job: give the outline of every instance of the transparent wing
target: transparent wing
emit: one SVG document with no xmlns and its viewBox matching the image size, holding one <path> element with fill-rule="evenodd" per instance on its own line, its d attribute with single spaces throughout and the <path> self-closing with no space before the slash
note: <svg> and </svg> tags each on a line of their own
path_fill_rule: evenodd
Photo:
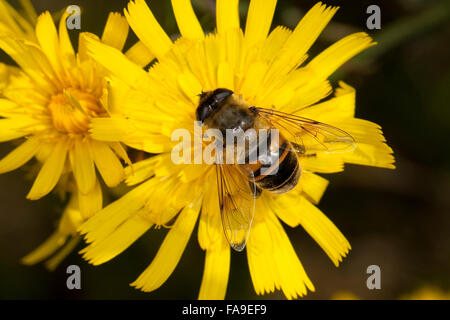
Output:
<svg viewBox="0 0 450 320">
<path fill-rule="evenodd" d="M 345 131 L 330 125 L 306 118 L 270 109 L 252 107 L 252 109 L 263 119 L 271 123 L 274 128 L 279 129 L 281 134 L 292 143 L 295 151 L 304 155 L 313 154 L 319 152 L 333 153 L 353 151 L 357 147 L 353 137 Z"/>
<path fill-rule="evenodd" d="M 254 215 L 256 187 L 251 178 L 250 179 L 235 165 L 221 165 L 217 164 L 216 168 L 220 208 L 222 224 L 226 237 L 231 247 L 235 250 L 240 252 L 244 249 L 248 238 Z"/>
</svg>

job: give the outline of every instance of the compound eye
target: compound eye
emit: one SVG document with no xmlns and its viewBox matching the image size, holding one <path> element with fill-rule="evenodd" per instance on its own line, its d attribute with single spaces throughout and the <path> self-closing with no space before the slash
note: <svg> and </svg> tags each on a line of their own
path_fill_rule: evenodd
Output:
<svg viewBox="0 0 450 320">
<path fill-rule="evenodd" d="M 222 102 L 232 95 L 233 95 L 233 91 L 232 91 L 228 89 L 219 88 L 214 91 L 213 95 L 218 103 L 220 103 Z"/>
<path fill-rule="evenodd" d="M 204 121 L 208 116 L 210 112 L 211 108 L 208 106 L 204 105 L 200 105 L 197 109 L 196 111 L 196 115 L 197 121 L 199 121 L 203 123 Z"/>
</svg>

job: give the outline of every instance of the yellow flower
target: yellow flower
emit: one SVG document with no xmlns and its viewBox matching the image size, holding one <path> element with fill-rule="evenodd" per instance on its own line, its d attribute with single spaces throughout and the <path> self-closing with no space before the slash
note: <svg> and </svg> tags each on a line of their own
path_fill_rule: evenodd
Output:
<svg viewBox="0 0 450 320">
<path fill-rule="evenodd" d="M 292 227 L 302 226 L 322 248 L 337 267 L 349 250 L 349 243 L 332 222 L 316 206 L 329 182 L 313 172 L 330 173 L 342 171 L 344 163 L 353 163 L 394 169 L 392 151 L 386 144 L 379 126 L 371 122 L 355 118 L 355 89 L 341 82 L 331 98 L 333 90 L 327 78 L 341 65 L 356 54 L 374 44 L 366 33 L 358 33 L 345 37 L 305 64 L 308 50 L 338 9 L 317 3 L 303 18 L 293 31 L 279 26 L 269 33 L 276 4 L 275 0 L 251 1 L 244 32 L 239 25 L 238 0 L 217 0 L 217 31 L 206 36 L 195 15 L 189 0 L 171 0 L 181 36 L 175 43 L 165 33 L 143 0 L 129 2 L 125 15 L 132 29 L 157 60 L 147 72 L 131 62 L 119 51 L 91 40 L 87 44 L 89 54 L 112 73 L 109 83 L 110 118 L 95 118 L 90 123 L 92 138 L 111 142 L 120 141 L 132 147 L 158 155 L 134 164 L 129 170 L 128 184 L 138 186 L 85 222 L 80 229 L 89 244 L 82 252 L 87 260 L 96 265 L 106 262 L 121 253 L 152 226 L 166 226 L 174 220 L 164 241 L 150 265 L 131 285 L 144 291 L 153 291 L 165 282 L 177 265 L 198 220 L 199 224 L 197 235 L 200 247 L 207 252 L 199 299 L 224 299 L 226 291 L 230 264 L 230 250 L 221 225 L 214 165 L 173 164 L 169 153 L 178 142 L 171 141 L 172 130 L 182 128 L 192 131 L 200 93 L 221 87 L 231 89 L 249 105 L 276 109 L 323 122 L 344 130 L 354 137 L 358 148 L 352 152 L 339 154 L 320 153 L 315 157 L 300 158 L 302 175 L 296 189 L 278 196 L 264 191 L 257 201 L 253 223 L 246 249 L 249 267 L 255 291 L 258 295 L 281 289 L 287 298 L 302 296 L 314 288 L 285 232 L 280 220 Z"/>
<path fill-rule="evenodd" d="M 63 214 L 57 231 L 39 248 L 23 259 L 23 263 L 30 264 L 38 262 L 48 257 L 65 244 L 64 249 L 46 264 L 52 270 L 62 258 L 69 253 L 79 239 L 76 230 L 83 220 L 89 217 L 102 208 L 102 191 L 95 171 L 96 167 L 105 182 L 110 188 L 120 183 L 124 177 L 124 169 L 120 160 L 129 161 L 124 148 L 119 142 L 103 142 L 90 137 L 88 131 L 89 122 L 96 117 L 108 117 L 108 97 L 106 93 L 106 70 L 87 55 L 86 48 L 87 39 L 99 39 L 93 34 L 85 32 L 80 34 L 77 54 L 73 48 L 66 27 L 67 14 L 63 14 L 58 31 L 49 12 L 44 13 L 37 17 L 29 1 L 22 1 L 29 16 L 34 17 L 35 27 L 32 26 L 33 20 L 27 21 L 5 1 L 0 0 L 0 47 L 17 63 L 18 67 L 4 65 L 0 65 L 0 142 L 13 141 L 20 145 L 0 161 L 0 174 L 19 168 L 35 157 L 40 164 L 40 170 L 27 197 L 33 200 L 41 198 L 53 190 L 58 183 L 63 193 L 72 192 L 71 199 Z M 117 13 L 110 13 L 101 40 L 105 44 L 121 50 L 125 43 L 129 29 L 127 22 L 123 16 Z M 138 63 L 146 64 L 153 58 L 139 42 L 128 51 L 129 57 Z"/>
</svg>

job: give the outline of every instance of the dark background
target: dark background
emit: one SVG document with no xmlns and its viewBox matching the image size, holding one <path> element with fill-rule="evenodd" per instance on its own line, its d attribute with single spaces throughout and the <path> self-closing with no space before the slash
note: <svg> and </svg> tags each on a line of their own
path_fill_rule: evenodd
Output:
<svg viewBox="0 0 450 320">
<path fill-rule="evenodd" d="M 342 291 L 350 292 L 363 299 L 395 299 L 425 286 L 430 286 L 445 291 L 450 291 L 450 145 L 449 141 L 450 125 L 450 2 L 425 0 L 388 0 L 382 1 L 324 1 L 328 4 L 342 6 L 312 50 L 313 55 L 340 38 L 355 31 L 366 31 L 380 43 L 349 62 L 334 75 L 333 79 L 342 79 L 357 89 L 357 116 L 381 124 L 386 137 L 396 156 L 397 171 L 348 165 L 345 172 L 326 176 L 332 182 L 319 206 L 349 239 L 353 249 L 339 268 L 335 268 L 320 247 L 300 228 L 285 227 L 308 274 L 316 287 L 316 292 L 307 294 L 307 299 L 327 299 Z M 19 171 L 0 176 L 0 299 L 133 299 L 196 298 L 200 287 L 205 255 L 197 244 L 196 229 L 174 273 L 160 289 L 151 293 L 142 293 L 128 286 L 151 261 L 165 234 L 165 230 L 152 230 L 116 259 L 102 266 L 94 267 L 84 262 L 75 251 L 53 272 L 48 272 L 42 265 L 27 267 L 20 264 L 19 259 L 32 250 L 52 233 L 64 204 L 52 195 L 33 202 L 24 199 L 32 183 Z M 109 11 L 122 11 L 128 1 L 36 0 L 34 4 L 39 13 L 47 9 L 54 12 L 74 3 L 82 8 L 81 29 L 101 35 Z M 258 297 L 254 292 L 245 255 L 233 252 L 227 298 L 238 299 L 283 299 L 281 292 Z M 315 1 L 297 1 L 279 0 L 274 25 L 282 24 L 292 28 Z M 166 31 L 175 37 L 178 33 L 169 0 L 152 0 L 150 6 Z M 194 7 L 206 31 L 214 29 L 214 1 L 194 0 Z M 66 287 L 66 267 L 71 264 L 80 265 L 82 272 L 82 290 L 69 291 Z M 371 4 L 379 4 L 382 14 L 382 30 L 366 30 L 366 7 Z M 366 268 L 373 263 L 381 267 L 381 290 L 368 290 L 366 286 Z M 248 1 L 242 1 L 241 17 L 245 19 Z M 12 146 L 1 143 L 0 154 L 4 155 Z M 75 39 L 79 31 L 71 31 Z M 130 39 L 130 44 L 136 40 L 134 34 Z"/>
</svg>

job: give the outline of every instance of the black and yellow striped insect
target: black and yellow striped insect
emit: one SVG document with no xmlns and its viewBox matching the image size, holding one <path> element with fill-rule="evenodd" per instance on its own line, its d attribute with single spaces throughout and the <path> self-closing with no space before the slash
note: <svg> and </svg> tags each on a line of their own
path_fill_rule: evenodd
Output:
<svg viewBox="0 0 450 320">
<path fill-rule="evenodd" d="M 301 169 L 299 157 L 309 157 L 314 156 L 319 152 L 346 152 L 354 150 L 356 146 L 354 138 L 341 129 L 313 120 L 271 109 L 249 106 L 240 98 L 235 96 L 232 90 L 219 88 L 213 91 L 202 92 L 196 112 L 197 121 L 201 122 L 204 127 L 218 130 L 226 137 L 227 130 L 245 132 L 252 128 L 259 136 L 264 133 L 264 139 L 257 139 L 256 147 L 252 148 L 248 142 L 245 154 L 241 155 L 246 160 L 250 159 L 252 154 L 257 154 L 256 161 L 252 162 L 247 161 L 229 164 L 220 161 L 216 163 L 219 203 L 223 228 L 227 239 L 233 249 L 240 251 L 244 249 L 248 238 L 255 210 L 255 200 L 264 192 L 268 192 L 281 194 L 292 190 L 297 184 L 301 175 Z M 223 147 L 236 143 L 235 139 L 228 141 L 224 137 Z"/>
</svg>

